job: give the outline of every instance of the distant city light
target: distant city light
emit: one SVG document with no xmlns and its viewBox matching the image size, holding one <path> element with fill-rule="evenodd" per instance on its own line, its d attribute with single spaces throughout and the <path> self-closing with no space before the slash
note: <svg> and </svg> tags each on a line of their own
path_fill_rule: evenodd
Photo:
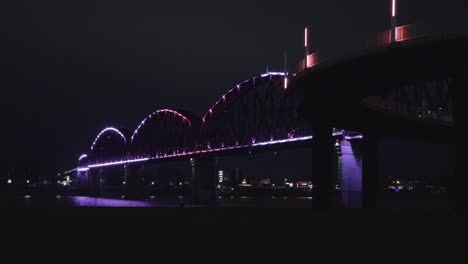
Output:
<svg viewBox="0 0 468 264">
<path fill-rule="evenodd" d="M 125 186 L 126 182 L 125 181 L 122 182 Z"/>
<path fill-rule="evenodd" d="M 25 182 L 29 184 L 30 181 L 29 180 L 25 180 L 27 181 Z"/>
<path fill-rule="evenodd" d="M 154 185 L 154 181 L 153 182 L 152 180 L 151 185 Z"/>
<path fill-rule="evenodd" d="M 224 179 L 223 174 L 224 176 L 224 172 L 225 171 L 219 170 L 218 174 L 219 178 L 219 183 L 222 183 Z"/>
<path fill-rule="evenodd" d="M 8 184 L 11 184 L 12 182 L 11 178 L 10 180 L 9 178 L 7 181 Z"/>
</svg>

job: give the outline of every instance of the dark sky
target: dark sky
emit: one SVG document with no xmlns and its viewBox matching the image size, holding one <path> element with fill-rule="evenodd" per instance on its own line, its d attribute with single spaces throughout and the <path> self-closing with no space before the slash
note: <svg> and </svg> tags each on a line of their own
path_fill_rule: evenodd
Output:
<svg viewBox="0 0 468 264">
<path fill-rule="evenodd" d="M 63 170 L 69 168 L 80 154 L 87 151 L 96 134 L 108 125 L 127 127 L 131 130 L 148 114 L 157 108 L 181 108 L 202 115 L 220 95 L 234 84 L 251 76 L 265 71 L 267 64 L 271 70 L 281 69 L 284 51 L 293 62 L 299 61 L 302 51 L 303 26 L 311 26 L 311 50 L 320 49 L 335 54 L 345 53 L 365 44 L 367 38 L 389 27 L 390 0 L 339 1 L 335 0 L 319 1 L 262 1 L 62 1 L 16 1 L 2 2 L 0 10 L 0 56 L 1 114 L 2 159 L 14 160 L 32 157 L 38 157 L 57 162 Z M 399 23 L 404 24 L 468 14 L 467 0 L 399 0 Z"/>
</svg>

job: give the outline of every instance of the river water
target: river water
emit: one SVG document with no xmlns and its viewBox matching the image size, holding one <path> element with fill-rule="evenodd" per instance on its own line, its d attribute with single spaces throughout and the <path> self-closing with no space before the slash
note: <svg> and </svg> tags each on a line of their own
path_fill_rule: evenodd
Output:
<svg viewBox="0 0 468 264">
<path fill-rule="evenodd" d="M 17 207 L 21 208 L 26 207 L 91 207 L 198 207 L 191 204 L 191 197 L 182 196 L 170 197 L 159 197 L 151 196 L 143 200 L 129 200 L 124 197 L 114 198 L 101 198 L 82 196 L 62 196 L 60 195 L 52 196 L 22 195 L 24 196 L 4 197 L 0 197 L 0 207 Z M 230 196 L 232 197 L 218 197 L 217 203 L 216 207 L 253 207 L 276 208 L 310 208 L 312 203 L 312 197 L 273 197 L 263 198 L 243 196 L 239 197 Z"/>
</svg>

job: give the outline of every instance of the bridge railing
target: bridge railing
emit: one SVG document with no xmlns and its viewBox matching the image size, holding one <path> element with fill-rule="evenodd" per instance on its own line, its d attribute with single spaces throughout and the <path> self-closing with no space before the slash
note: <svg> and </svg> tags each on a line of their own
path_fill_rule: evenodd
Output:
<svg viewBox="0 0 468 264">
<path fill-rule="evenodd" d="M 398 26 L 395 31 L 396 36 L 395 37 L 397 43 L 400 43 L 413 40 L 422 41 L 447 37 L 463 34 L 464 35 L 468 34 L 468 13 L 450 16 L 448 17 L 438 18 L 428 21 Z M 334 55 L 328 54 L 322 50 L 309 55 L 308 58 L 303 58 L 298 64 L 298 73 L 302 72 L 306 69 L 325 63 L 331 63 L 331 61 L 341 60 L 347 57 L 354 57 L 360 53 L 365 53 L 372 49 L 385 47 L 391 44 L 392 35 L 391 28 L 383 31 L 378 32 L 367 39 L 361 49 L 354 50 L 348 54 Z M 307 66 L 307 60 L 309 63 Z"/>
<path fill-rule="evenodd" d="M 413 119 L 417 119 L 436 122 L 441 123 L 450 124 L 452 121 L 452 117 L 451 113 L 447 111 L 434 109 L 430 110 L 421 106 L 403 104 L 390 100 L 385 99 L 381 97 L 375 96 L 370 96 L 363 101 L 371 108 L 394 114 L 408 117 Z"/>
</svg>

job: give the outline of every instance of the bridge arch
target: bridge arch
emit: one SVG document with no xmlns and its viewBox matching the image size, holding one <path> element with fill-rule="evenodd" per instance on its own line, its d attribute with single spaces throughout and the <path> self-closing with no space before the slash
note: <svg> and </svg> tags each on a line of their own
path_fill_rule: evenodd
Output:
<svg viewBox="0 0 468 264">
<path fill-rule="evenodd" d="M 78 159 L 78 169 L 82 170 L 86 170 L 88 167 L 88 155 L 86 154 L 82 154 Z"/>
<path fill-rule="evenodd" d="M 262 142 L 293 139 L 298 137 L 311 135 L 311 129 L 307 122 L 299 117 L 297 110 L 298 105 L 294 94 L 284 89 L 284 79 L 285 73 L 281 72 L 269 72 L 261 75 L 254 76 L 236 85 L 221 96 L 202 118 L 201 133 L 201 137 L 202 147 L 213 148 L 221 148 L 251 145 Z"/>
<path fill-rule="evenodd" d="M 133 133 L 130 140 L 130 153 L 133 158 L 152 158 L 185 153 L 194 150 L 195 146 L 195 134 L 197 123 L 192 115 L 179 110 L 165 109 L 159 109 L 147 116 L 138 126 Z"/>
<path fill-rule="evenodd" d="M 116 128 L 112 127 L 107 127 L 98 134 L 92 144 L 88 159 L 94 163 L 99 162 L 104 162 L 125 160 L 127 157 L 128 148 L 127 143 L 127 136 L 120 130 Z"/>
</svg>

